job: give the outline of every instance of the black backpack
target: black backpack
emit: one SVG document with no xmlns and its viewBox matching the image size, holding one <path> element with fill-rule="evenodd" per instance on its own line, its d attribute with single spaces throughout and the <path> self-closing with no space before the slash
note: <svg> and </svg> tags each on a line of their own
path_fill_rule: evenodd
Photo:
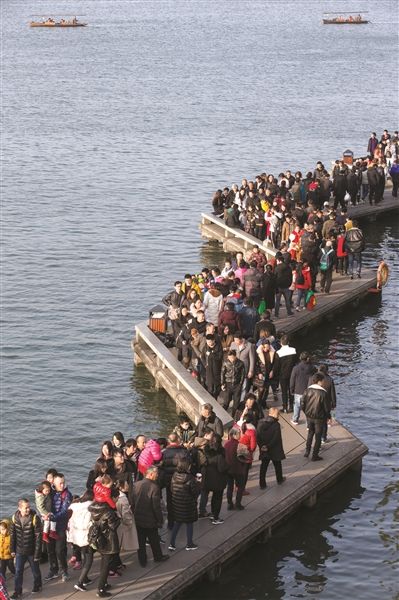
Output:
<svg viewBox="0 0 399 600">
<path fill-rule="evenodd" d="M 296 272 L 296 278 L 295 283 L 301 285 L 303 285 L 305 281 L 304 274 L 303 276 L 302 269 L 303 264 L 301 264 L 297 267 Z"/>
<path fill-rule="evenodd" d="M 92 523 L 89 529 L 88 534 L 88 545 L 94 549 L 100 551 L 106 547 L 107 543 L 107 539 L 103 530 L 98 523 Z"/>
</svg>

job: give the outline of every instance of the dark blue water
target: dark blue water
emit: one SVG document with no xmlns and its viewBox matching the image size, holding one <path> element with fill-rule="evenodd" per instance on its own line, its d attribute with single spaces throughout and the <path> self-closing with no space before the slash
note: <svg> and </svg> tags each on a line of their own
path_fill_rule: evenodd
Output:
<svg viewBox="0 0 399 600">
<path fill-rule="evenodd" d="M 133 370 L 130 343 L 134 325 L 189 266 L 193 271 L 221 256 L 200 240 L 197 227 L 201 210 L 207 209 L 214 189 L 258 172 L 312 167 L 319 158 L 327 163 L 348 147 L 362 155 L 370 130 L 397 129 L 397 3 L 363 1 L 361 8 L 370 10 L 371 25 L 362 27 L 322 27 L 321 10 L 351 10 L 347 2 L 335 0 L 325 9 L 320 2 L 152 1 L 2 1 L 3 194 L 2 199 L 2 457 L 0 514 L 9 514 L 19 494 L 31 491 L 49 465 L 64 470 L 73 492 L 80 492 L 85 474 L 97 455 L 98 443 L 119 428 L 129 435 L 166 433 L 176 417 L 167 396 L 154 390 L 151 378 L 142 370 Z M 342 321 L 308 342 L 316 356 L 329 357 L 340 392 L 339 418 L 367 443 L 371 451 L 365 462 L 362 487 L 343 499 L 341 491 L 311 518 L 312 529 L 288 526 L 271 555 L 250 554 L 244 559 L 255 564 L 249 585 L 235 570 L 227 571 L 216 594 L 242 598 L 289 597 L 318 593 L 324 598 L 344 596 L 358 589 L 360 598 L 394 598 L 395 483 L 397 426 L 397 275 L 395 271 L 382 303 L 342 317 Z M 384 255 L 397 270 L 398 227 L 390 218 L 368 229 L 370 262 Z M 28 29 L 31 14 L 76 13 L 90 25 L 82 30 Z M 321 592 L 308 587 L 312 577 L 324 579 Z M 206 587 L 198 595 L 212 597 Z"/>
</svg>

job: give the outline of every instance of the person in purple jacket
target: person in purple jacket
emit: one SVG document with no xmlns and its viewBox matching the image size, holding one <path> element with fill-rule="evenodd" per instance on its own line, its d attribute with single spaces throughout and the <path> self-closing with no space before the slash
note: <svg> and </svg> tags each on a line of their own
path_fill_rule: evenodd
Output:
<svg viewBox="0 0 399 600">
<path fill-rule="evenodd" d="M 50 569 L 48 574 L 45 578 L 45 581 L 49 581 L 55 578 L 59 577 L 59 567 L 61 567 L 61 575 L 63 583 L 68 580 L 67 549 L 66 536 L 66 532 L 68 521 L 68 513 L 69 507 L 72 501 L 72 494 L 65 485 L 65 479 L 63 473 L 59 473 L 54 477 L 53 484 L 52 511 L 53 517 L 56 522 L 56 531 L 59 537 L 57 540 L 52 539 L 48 545 Z"/>
</svg>

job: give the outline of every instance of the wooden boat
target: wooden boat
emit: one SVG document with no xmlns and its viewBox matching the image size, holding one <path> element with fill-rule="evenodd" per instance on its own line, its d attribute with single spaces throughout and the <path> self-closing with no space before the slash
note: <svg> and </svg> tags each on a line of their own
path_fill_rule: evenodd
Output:
<svg viewBox="0 0 399 600">
<path fill-rule="evenodd" d="M 371 21 L 365 20 L 346 20 L 328 19 L 323 19 L 323 24 L 345 25 L 348 24 L 353 25 L 366 24 L 370 22 Z"/>
<path fill-rule="evenodd" d="M 323 24 L 338 25 L 355 25 L 366 24 L 370 22 L 370 21 L 364 18 L 360 13 L 355 16 L 351 13 L 339 12 L 341 13 L 324 13 L 323 20 Z M 344 17 L 343 15 L 350 15 Z"/>
<path fill-rule="evenodd" d="M 42 21 L 30 21 L 30 27 L 43 27 L 52 28 L 59 27 L 64 28 L 69 27 L 67 28 L 74 27 L 83 27 L 87 26 L 87 23 L 79 22 L 75 15 L 71 20 L 67 20 L 63 18 L 57 21 L 50 17 L 46 18 L 43 17 Z"/>
</svg>

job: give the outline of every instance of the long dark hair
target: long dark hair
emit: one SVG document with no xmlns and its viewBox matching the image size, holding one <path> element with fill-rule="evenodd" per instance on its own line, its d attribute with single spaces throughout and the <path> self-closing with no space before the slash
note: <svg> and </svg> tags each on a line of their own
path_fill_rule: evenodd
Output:
<svg viewBox="0 0 399 600">
<path fill-rule="evenodd" d="M 93 491 L 89 490 L 86 490 L 76 501 L 76 502 L 81 503 L 83 503 L 87 501 L 93 501 L 94 496 Z"/>
<path fill-rule="evenodd" d="M 113 446 L 112 442 L 108 440 L 105 440 L 101 445 L 101 451 L 100 458 L 106 459 L 105 458 L 102 450 L 104 445 L 105 446 L 106 446 L 108 450 L 110 457 L 111 458 L 112 458 Z M 107 458 L 106 460 L 108 460 Z"/>
<path fill-rule="evenodd" d="M 124 436 L 121 432 L 118 431 L 113 434 L 112 439 L 115 437 L 118 441 L 120 445 L 119 447 L 121 448 L 124 447 L 125 443 Z"/>
<path fill-rule="evenodd" d="M 103 469 L 108 467 L 107 459 L 103 458 L 98 458 L 94 466 L 94 475 L 96 479 L 99 476 L 104 474 L 104 473 Z"/>
</svg>

